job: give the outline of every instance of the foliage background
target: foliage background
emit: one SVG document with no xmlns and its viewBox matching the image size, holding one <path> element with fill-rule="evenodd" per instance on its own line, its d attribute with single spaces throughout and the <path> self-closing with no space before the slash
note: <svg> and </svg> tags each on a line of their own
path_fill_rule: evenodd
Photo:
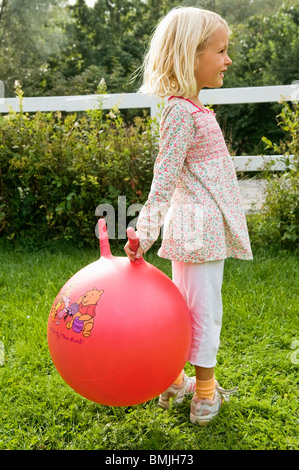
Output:
<svg viewBox="0 0 299 470">
<path fill-rule="evenodd" d="M 101 78 L 105 79 L 108 93 L 136 92 L 141 80 L 132 81 L 132 73 L 140 66 L 152 32 L 158 20 L 173 7 L 191 3 L 187 1 L 161 0 L 97 0 L 93 8 L 88 7 L 84 0 L 77 0 L 73 6 L 65 0 L 0 0 L 0 78 L 5 84 L 6 96 L 14 96 L 14 80 L 20 81 L 26 96 L 45 96 L 95 93 Z M 232 31 L 230 53 L 234 63 L 225 77 L 225 87 L 242 87 L 289 84 L 298 79 L 299 49 L 299 0 L 251 0 L 194 0 L 191 4 L 211 9 L 224 16 L 229 23 Z M 220 106 L 216 109 L 218 118 L 233 151 L 242 154 L 254 155 L 266 150 L 260 138 L 266 135 L 272 140 L 278 141 L 282 134 L 275 124 L 275 117 L 282 109 L 276 104 L 254 104 L 250 105 Z"/>
<path fill-rule="evenodd" d="M 105 215 L 96 210 L 99 205 L 110 204 L 115 210 L 118 219 L 118 196 L 126 197 L 126 208 L 131 205 L 143 203 L 148 193 L 152 177 L 153 161 L 158 140 L 156 123 L 150 117 L 136 117 L 131 125 L 125 124 L 116 108 L 107 113 L 102 110 L 100 101 L 98 108 L 89 111 L 80 117 L 75 114 L 69 114 L 63 119 L 61 113 L 37 113 L 31 116 L 22 112 L 23 91 L 18 86 L 16 91 L 20 100 L 20 112 L 12 112 L 0 120 L 0 232 L 10 239 L 27 236 L 37 240 L 41 237 L 47 239 L 61 238 L 89 243 L 94 241 L 95 235 L 92 229 L 96 224 L 96 215 Z"/>
<path fill-rule="evenodd" d="M 59 113 L 38 113 L 33 116 L 22 112 L 22 96 L 57 95 L 130 91 L 137 91 L 141 77 L 132 82 L 132 74 L 140 65 L 151 34 L 159 18 L 174 6 L 188 3 L 169 0 L 127 0 L 121 1 L 97 0 L 93 8 L 88 7 L 84 0 L 77 0 L 73 6 L 62 0 L 23 0 L 0 0 L 0 78 L 5 84 L 6 96 L 17 94 L 20 100 L 20 112 L 0 117 L 0 234 L 11 239 L 29 232 L 32 238 L 63 238 L 91 243 L 95 234 L 89 229 L 96 224 L 95 209 L 101 204 L 110 204 L 118 210 L 118 196 L 125 196 L 127 205 L 143 203 L 150 188 L 153 164 L 157 149 L 157 123 L 139 112 L 119 112 L 115 109 L 105 115 L 100 104 L 97 110 L 65 115 Z M 262 244 L 267 240 L 285 247 L 298 247 L 298 108 L 292 110 L 283 103 L 216 106 L 217 116 L 232 153 L 251 155 L 278 152 L 297 156 L 295 169 L 272 179 L 262 217 L 249 219 L 252 239 Z M 260 1 L 204 0 L 192 3 L 216 11 L 227 19 L 232 29 L 230 52 L 234 65 L 227 71 L 225 87 L 239 87 L 288 84 L 297 79 L 299 59 L 299 0 L 289 0 L 283 3 L 278 0 Z"/>
<path fill-rule="evenodd" d="M 4 83 L 6 96 L 19 95 L 21 111 L 0 117 L 0 233 L 11 239 L 30 230 L 38 239 L 40 232 L 43 237 L 77 239 L 89 242 L 94 235 L 89 228 L 95 224 L 95 211 L 98 204 L 108 203 L 117 208 L 119 195 L 127 196 L 127 204 L 142 204 L 150 187 L 153 163 L 157 148 L 154 138 L 157 132 L 156 123 L 139 112 L 113 110 L 105 115 L 99 104 L 98 110 L 74 114 L 48 113 L 31 116 L 22 112 L 22 97 L 95 93 L 134 92 L 139 88 L 141 77 L 132 81 L 132 74 L 140 66 L 152 32 L 158 20 L 174 6 L 191 4 L 187 1 L 161 0 L 96 0 L 93 8 L 87 6 L 84 0 L 76 0 L 72 6 L 67 0 L 0 0 L 0 79 Z M 231 28 L 230 55 L 234 63 L 225 76 L 225 87 L 241 87 L 289 84 L 298 79 L 299 52 L 299 0 L 251 0 L 194 0 L 192 4 L 213 10 L 225 17 Z M 215 110 L 231 152 L 240 155 L 280 152 L 298 155 L 298 109 L 288 111 L 283 103 L 215 106 Z M 271 181 L 265 210 L 267 215 L 250 225 L 254 240 L 265 237 L 284 245 L 298 244 L 298 156 L 295 170 Z M 295 144 L 292 153 L 288 145 L 289 137 Z M 280 122 L 288 115 L 293 124 Z M 267 229 L 266 219 L 271 221 L 271 230 Z M 106 90 L 99 88 L 104 79 Z"/>
</svg>

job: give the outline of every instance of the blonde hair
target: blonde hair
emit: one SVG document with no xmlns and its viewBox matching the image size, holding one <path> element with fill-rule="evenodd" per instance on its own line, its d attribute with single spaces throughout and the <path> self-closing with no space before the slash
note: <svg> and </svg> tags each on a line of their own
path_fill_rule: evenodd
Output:
<svg viewBox="0 0 299 470">
<path fill-rule="evenodd" d="M 152 37 L 149 49 L 146 55 L 141 69 L 143 72 L 143 83 L 139 91 L 150 95 L 154 94 L 161 97 L 172 95 L 190 97 L 196 95 L 196 81 L 194 75 L 194 67 L 195 59 L 205 48 L 212 35 L 220 28 L 225 28 L 229 33 L 229 28 L 225 20 L 217 14 L 208 10 L 204 10 L 196 7 L 176 7 L 171 10 L 158 24 Z"/>
</svg>

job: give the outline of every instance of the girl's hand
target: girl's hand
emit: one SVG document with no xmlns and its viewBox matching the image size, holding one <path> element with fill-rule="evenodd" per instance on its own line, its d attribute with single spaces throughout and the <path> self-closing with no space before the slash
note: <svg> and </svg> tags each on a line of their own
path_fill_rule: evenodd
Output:
<svg viewBox="0 0 299 470">
<path fill-rule="evenodd" d="M 143 251 L 141 247 L 139 246 L 136 253 L 130 249 L 129 240 L 124 247 L 124 250 L 130 260 L 133 261 L 142 257 L 144 252 Z"/>
</svg>

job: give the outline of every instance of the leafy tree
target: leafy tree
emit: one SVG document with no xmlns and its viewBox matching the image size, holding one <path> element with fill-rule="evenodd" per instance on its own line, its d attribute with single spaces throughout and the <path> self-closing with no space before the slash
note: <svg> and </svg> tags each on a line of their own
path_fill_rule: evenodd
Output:
<svg viewBox="0 0 299 470">
<path fill-rule="evenodd" d="M 233 32 L 230 43 L 230 55 L 234 64 L 228 69 L 225 82 L 225 87 L 243 87 L 290 84 L 298 78 L 299 50 L 299 8 L 291 7 L 283 7 L 267 17 L 261 15 L 250 17 L 244 24 L 233 27 Z M 267 151 L 261 140 L 264 135 L 275 141 L 279 141 L 283 136 L 282 130 L 275 125 L 275 119 L 281 110 L 281 105 L 274 103 L 250 104 L 227 106 L 218 106 L 217 115 L 222 126 L 226 128 L 227 134 L 231 141 L 233 150 L 239 154 L 245 154 L 254 155 Z"/>
<path fill-rule="evenodd" d="M 0 80 L 5 81 L 7 96 L 12 94 L 15 79 L 21 80 L 25 95 L 79 94 L 95 92 L 101 78 L 105 78 L 109 92 L 134 91 L 138 88 L 139 82 L 131 83 L 131 75 L 140 65 L 153 29 L 160 18 L 176 5 L 191 4 L 186 0 L 179 2 L 171 0 L 97 0 L 93 8 L 87 7 L 85 0 L 77 0 L 74 6 L 67 5 L 67 0 L 0 0 Z M 234 33 L 233 39 L 235 65 L 232 70 L 239 70 L 228 75 L 227 86 L 240 86 L 251 81 L 253 85 L 273 83 L 274 77 L 279 84 L 283 80 L 289 82 L 289 77 L 294 75 L 298 61 L 298 36 L 294 25 L 298 24 L 298 8 L 299 0 L 289 0 L 287 9 L 275 17 L 266 18 L 281 5 L 282 0 L 250 0 L 194 0 L 193 4 L 216 11 L 225 17 L 232 26 Z M 282 72 L 273 74 L 273 67 Z"/>
<path fill-rule="evenodd" d="M 140 65 L 153 29 L 159 18 L 175 5 L 175 0 L 149 0 L 145 2 L 141 0 L 98 0 L 93 8 L 89 8 L 83 0 L 78 0 L 70 9 L 72 21 L 67 27 L 68 45 L 61 56 L 53 56 L 49 63 L 49 73 L 44 82 L 44 93 L 60 94 L 61 87 L 65 87 L 65 93 L 71 94 L 75 92 L 84 93 L 95 92 L 97 85 L 101 78 L 105 79 L 109 92 L 135 91 L 138 85 L 130 83 L 132 74 Z"/>
<path fill-rule="evenodd" d="M 140 84 L 138 80 L 132 81 L 132 73 L 140 66 L 152 32 L 159 19 L 176 5 L 191 4 L 188 0 L 177 1 L 169 0 L 97 0 L 93 9 L 87 6 L 85 0 L 77 0 L 73 6 L 68 5 L 66 0 L 0 0 L 0 79 L 5 82 L 7 96 L 12 94 L 15 79 L 21 81 L 26 96 L 80 94 L 95 93 L 102 78 L 106 80 L 108 93 L 135 92 Z M 299 47 L 299 0 L 290 0 L 281 8 L 282 0 L 194 0 L 193 4 L 216 11 L 228 20 L 233 32 L 229 50 L 234 63 L 226 75 L 225 86 L 230 87 L 288 84 L 298 79 Z M 217 115 L 235 152 L 253 154 L 265 151 L 260 139 L 264 135 L 275 141 L 281 137 L 280 131 L 275 124 L 275 117 L 282 109 L 276 104 L 256 104 L 258 105 L 222 106 L 216 108 Z"/>
<path fill-rule="evenodd" d="M 228 74 L 228 79 L 231 86 L 253 86 L 274 85 L 289 84 L 298 78 L 299 50 L 299 8 L 284 8 L 284 7 L 269 16 L 254 16 L 248 19 L 246 23 L 235 28 L 231 43 L 231 53 L 234 63 Z"/>
<path fill-rule="evenodd" d="M 249 18 L 255 15 L 262 15 L 267 16 L 281 6 L 283 0 L 266 0 L 268 1 L 260 0 L 196 0 L 191 4 L 214 11 L 223 16 L 230 25 L 242 24 Z M 190 5 L 190 3 L 186 0 L 178 3 Z"/>
<path fill-rule="evenodd" d="M 62 8 L 66 2 L 61 0 L 0 0 L 0 78 L 5 84 L 6 92 L 6 96 L 12 96 L 15 80 L 20 80 L 23 84 L 28 96 L 31 91 L 35 90 L 46 67 L 47 61 L 50 55 L 60 53 L 64 43 L 64 23 L 68 20 Z"/>
</svg>

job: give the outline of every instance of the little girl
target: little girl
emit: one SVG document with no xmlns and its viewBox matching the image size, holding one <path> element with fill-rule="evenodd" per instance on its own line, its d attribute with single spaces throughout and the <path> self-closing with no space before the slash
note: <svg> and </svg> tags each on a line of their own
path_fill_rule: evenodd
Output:
<svg viewBox="0 0 299 470">
<path fill-rule="evenodd" d="M 188 305 L 192 319 L 192 343 L 188 361 L 195 366 L 196 380 L 188 377 L 183 371 L 172 386 L 159 397 L 159 405 L 168 409 L 170 397 L 181 403 L 186 393 L 194 393 L 191 403 L 190 420 L 195 423 L 205 424 L 217 414 L 227 391 L 219 387 L 214 375 L 222 321 L 222 302 L 221 291 L 225 258 L 252 259 L 252 255 L 245 217 L 241 204 L 239 189 L 233 164 L 214 113 L 203 106 L 198 94 L 204 87 L 215 88 L 222 86 L 225 72 L 232 62 L 228 55 L 229 28 L 226 22 L 215 13 L 194 7 L 179 7 L 172 10 L 158 25 L 152 37 L 151 44 L 144 63 L 144 80 L 140 91 L 168 98 L 161 117 L 159 151 L 155 164 L 151 191 L 138 219 L 137 229 L 140 245 L 136 255 L 126 243 L 125 252 L 132 261 L 144 254 L 157 239 L 163 224 L 163 240 L 158 255 L 172 261 L 173 280 L 182 293 Z"/>
</svg>

